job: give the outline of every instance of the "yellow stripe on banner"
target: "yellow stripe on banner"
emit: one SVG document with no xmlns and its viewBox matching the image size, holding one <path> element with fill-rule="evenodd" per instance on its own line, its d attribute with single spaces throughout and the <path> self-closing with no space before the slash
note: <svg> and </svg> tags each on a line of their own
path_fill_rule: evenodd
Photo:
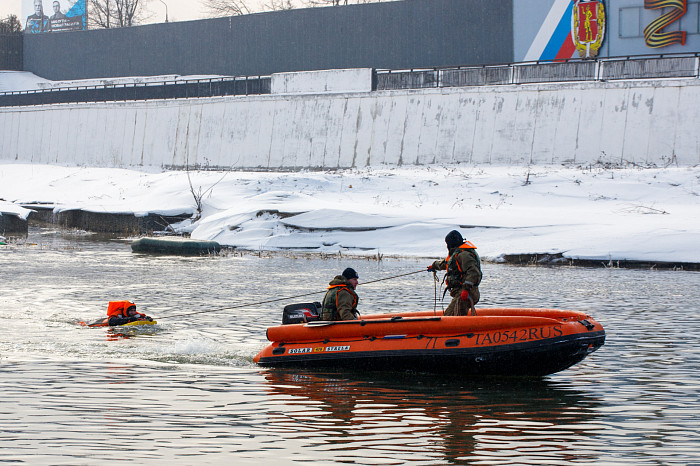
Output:
<svg viewBox="0 0 700 466">
<path fill-rule="evenodd" d="M 686 4 L 687 0 L 645 0 L 644 5 L 644 9 L 657 9 L 667 7 L 671 7 L 676 8 L 685 9 Z"/>
<path fill-rule="evenodd" d="M 665 47 L 674 44 L 679 44 L 684 45 L 686 38 L 686 31 L 661 32 L 661 30 L 676 21 L 685 15 L 687 7 L 687 0 L 645 0 L 644 5 L 644 9 L 649 9 L 672 8 L 672 10 L 666 13 L 655 20 L 645 27 L 644 32 L 644 38 L 647 45 L 652 48 L 656 48 Z"/>
</svg>

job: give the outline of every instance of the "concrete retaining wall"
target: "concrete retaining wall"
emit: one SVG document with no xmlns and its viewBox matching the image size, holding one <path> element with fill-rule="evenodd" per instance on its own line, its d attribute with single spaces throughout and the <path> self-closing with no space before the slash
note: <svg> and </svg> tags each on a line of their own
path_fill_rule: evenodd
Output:
<svg viewBox="0 0 700 466">
<path fill-rule="evenodd" d="M 6 213 L 0 213 L 0 235 L 4 235 L 25 234 L 28 232 L 28 222 L 24 219 L 19 217 L 19 216 Z"/>
<path fill-rule="evenodd" d="M 95 166 L 189 166 L 265 169 L 362 167 L 369 165 L 393 165 L 468 162 L 473 163 L 584 163 L 602 160 L 615 162 L 660 163 L 671 160 L 684 165 L 700 164 L 700 81 L 696 79 L 490 86 L 390 91 L 267 95 L 161 101 L 58 105 L 0 109 L 0 158 L 25 162 L 73 164 Z"/>
<path fill-rule="evenodd" d="M 271 76 L 271 94 L 304 94 L 324 92 L 333 93 L 370 92 L 372 88 L 373 70 L 369 68 L 361 68 L 357 69 L 309 71 L 303 72 L 276 73 Z"/>
<path fill-rule="evenodd" d="M 97 232 L 101 232 L 125 234 L 147 234 L 157 231 L 164 231 L 171 224 L 176 223 L 191 217 L 191 214 L 185 214 L 165 216 L 156 214 L 150 214 L 143 216 L 137 216 L 125 213 L 112 213 L 92 212 L 80 210 L 66 210 L 54 213 L 53 208 L 33 205 L 26 205 L 25 207 L 33 210 L 28 219 L 33 224 L 42 224 L 59 225 L 66 228 L 72 228 Z M 25 222 L 25 233 L 27 232 L 26 221 Z"/>
</svg>

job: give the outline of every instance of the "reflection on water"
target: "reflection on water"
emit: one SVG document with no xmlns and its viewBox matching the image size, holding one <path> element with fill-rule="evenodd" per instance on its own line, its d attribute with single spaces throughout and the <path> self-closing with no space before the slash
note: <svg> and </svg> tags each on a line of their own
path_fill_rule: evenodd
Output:
<svg viewBox="0 0 700 466">
<path fill-rule="evenodd" d="M 488 378 L 468 383 L 458 379 L 441 379 L 413 374 L 336 374 L 270 370 L 264 374 L 272 399 L 286 400 L 286 409 L 270 416 L 270 430 L 282 433 L 296 432 L 297 438 L 319 438 L 318 446 L 333 452 L 335 458 L 356 461 L 355 452 L 371 445 L 372 453 L 364 451 L 366 464 L 375 464 L 379 461 L 400 464 L 409 452 L 413 461 L 417 460 L 456 463 L 467 461 L 494 461 L 517 457 L 519 462 L 557 461 L 594 459 L 595 455 L 587 454 L 571 447 L 585 441 L 597 416 L 598 401 L 582 392 L 562 388 L 550 381 L 535 379 Z M 323 434 L 334 431 L 332 437 Z"/>
<path fill-rule="evenodd" d="M 31 458 L 32 463 L 50 463 L 91 464 L 95 461 L 127 460 L 139 463 L 153 458 L 187 464 L 226 461 L 230 454 L 240 463 L 289 464 L 293 461 L 330 463 L 347 462 L 358 464 L 470 464 L 474 462 L 536 464 L 598 459 L 600 445 L 594 439 L 604 414 L 596 414 L 601 402 L 588 394 L 549 380 L 489 379 L 469 383 L 407 374 L 375 375 L 239 370 L 223 367 L 133 363 L 127 360 L 110 362 L 34 361 L 4 363 L 0 368 L 4 401 L 0 416 L 4 430 L 0 462 Z"/>
<path fill-rule="evenodd" d="M 159 333 L 159 329 L 157 325 L 141 326 L 108 327 L 104 329 L 107 341 L 113 341 L 119 339 L 128 339 L 134 337 L 153 336 Z"/>
<path fill-rule="evenodd" d="M 39 464 L 93 464 L 111 461 L 167 461 L 179 464 L 263 463 L 450 464 L 569 464 L 574 463 L 685 464 L 700 463 L 700 403 L 699 399 L 700 273 L 612 269 L 524 268 L 485 263 L 481 306 L 557 307 L 588 311 L 607 328 L 606 345 L 575 367 L 542 379 L 486 378 L 467 380 L 405 373 L 371 374 L 268 370 L 255 367 L 251 358 L 266 344 L 265 329 L 280 322 L 282 307 L 289 302 L 258 304 L 265 300 L 319 291 L 307 300 L 319 300 L 329 279 L 347 266 L 355 267 L 365 282 L 424 269 L 429 260 L 399 260 L 319 259 L 299 256 L 235 254 L 202 258 L 134 255 L 126 242 L 32 231 L 27 245 L 14 244 L 0 249 L 0 314 L 4 319 L 0 339 L 0 461 Z M 433 309 L 435 292 L 431 276 L 426 272 L 359 287 L 362 312 L 384 312 Z M 129 299 L 160 322 L 156 326 L 119 329 L 80 327 L 74 322 L 95 320 L 105 313 L 108 300 Z"/>
</svg>

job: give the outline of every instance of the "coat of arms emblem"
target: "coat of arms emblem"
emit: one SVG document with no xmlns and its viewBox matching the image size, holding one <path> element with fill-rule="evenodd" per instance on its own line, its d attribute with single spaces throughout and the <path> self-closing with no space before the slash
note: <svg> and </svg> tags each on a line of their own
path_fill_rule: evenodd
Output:
<svg viewBox="0 0 700 466">
<path fill-rule="evenodd" d="M 595 58 L 598 54 L 600 48 L 604 38 L 605 28 L 605 11 L 603 1 L 575 0 L 574 3 L 572 17 L 572 38 L 581 58 Z"/>
</svg>

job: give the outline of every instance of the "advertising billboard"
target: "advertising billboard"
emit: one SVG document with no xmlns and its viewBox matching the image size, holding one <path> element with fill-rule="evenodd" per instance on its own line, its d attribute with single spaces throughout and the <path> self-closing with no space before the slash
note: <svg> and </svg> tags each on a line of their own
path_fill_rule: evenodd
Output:
<svg viewBox="0 0 700 466">
<path fill-rule="evenodd" d="M 554 61 L 572 58 L 619 57 L 636 55 L 682 53 L 698 53 L 700 49 L 700 0 L 513 0 L 514 61 Z"/>
<path fill-rule="evenodd" d="M 86 0 L 22 0 L 22 8 L 24 23 L 25 33 L 37 33 L 71 31 L 82 30 L 86 30 Z"/>
</svg>

